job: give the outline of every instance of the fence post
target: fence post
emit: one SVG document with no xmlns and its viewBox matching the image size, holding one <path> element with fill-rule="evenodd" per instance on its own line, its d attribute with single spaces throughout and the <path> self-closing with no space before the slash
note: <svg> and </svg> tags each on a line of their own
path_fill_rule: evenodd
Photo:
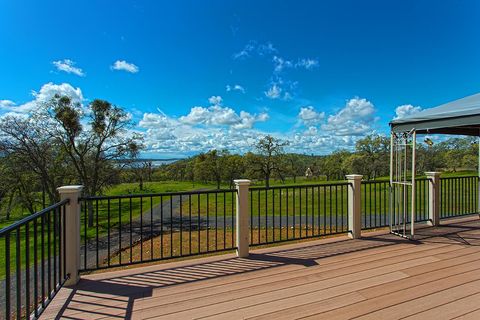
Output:
<svg viewBox="0 0 480 320">
<path fill-rule="evenodd" d="M 70 186 L 64 186 L 57 188 L 60 196 L 61 200 L 69 199 L 69 203 L 65 206 L 65 227 L 66 231 L 64 235 L 65 239 L 65 253 L 66 273 L 69 274 L 69 278 L 65 283 L 65 285 L 69 286 L 77 284 L 80 278 L 79 276 L 80 262 L 80 212 L 81 212 L 79 200 L 83 186 L 75 185 Z"/>
<path fill-rule="evenodd" d="M 237 256 L 243 258 L 248 257 L 249 253 L 249 204 L 248 200 L 249 188 L 251 181 L 246 179 L 233 180 L 237 188 L 236 203 L 236 234 Z"/>
<path fill-rule="evenodd" d="M 361 183 L 362 175 L 354 174 L 350 175 L 346 175 L 349 184 L 348 187 L 348 236 L 353 239 L 361 238 Z"/>
<path fill-rule="evenodd" d="M 432 226 L 438 226 L 440 223 L 440 172 L 425 172 L 428 179 L 429 187 L 429 201 L 428 205 L 429 219 L 428 224 Z"/>
</svg>

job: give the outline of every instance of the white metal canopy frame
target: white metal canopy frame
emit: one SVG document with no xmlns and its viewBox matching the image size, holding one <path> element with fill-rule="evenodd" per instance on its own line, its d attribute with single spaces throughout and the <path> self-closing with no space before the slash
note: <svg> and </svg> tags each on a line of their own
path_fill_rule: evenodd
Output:
<svg viewBox="0 0 480 320">
<path fill-rule="evenodd" d="M 480 136 L 480 92 L 473 95 L 432 108 L 424 110 L 415 114 L 399 119 L 395 119 L 390 122 L 391 132 L 390 159 L 390 231 L 403 237 L 414 238 L 415 232 L 415 208 L 416 190 L 415 186 L 416 166 L 416 134 L 442 134 L 461 135 Z M 479 144 L 479 165 L 480 163 L 480 142 Z M 479 178 L 480 176 L 480 164 L 479 166 Z M 479 200 L 480 198 L 480 187 L 479 189 Z M 479 208 L 480 213 L 480 200 Z"/>
</svg>

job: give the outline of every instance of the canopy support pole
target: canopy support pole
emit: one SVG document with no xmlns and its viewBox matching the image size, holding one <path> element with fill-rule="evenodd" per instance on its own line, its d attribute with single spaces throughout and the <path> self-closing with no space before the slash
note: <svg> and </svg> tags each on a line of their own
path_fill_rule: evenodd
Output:
<svg viewBox="0 0 480 320">
<path fill-rule="evenodd" d="M 389 196 L 390 202 L 390 211 L 389 220 L 390 230 L 393 230 L 393 217 L 394 219 L 393 210 L 394 206 L 393 199 L 393 190 L 394 192 L 393 185 L 393 174 L 394 168 L 393 170 L 394 162 L 394 133 L 392 130 L 391 134 L 390 145 L 390 187 L 389 185 L 390 191 L 390 198 Z"/>
<path fill-rule="evenodd" d="M 416 131 L 413 131 L 412 142 L 412 174 L 411 181 L 412 185 L 411 198 L 411 226 L 410 233 L 412 240 L 414 236 L 415 217 L 416 213 L 416 211 L 415 213 L 416 205 L 416 185 L 415 181 L 416 175 Z"/>
</svg>

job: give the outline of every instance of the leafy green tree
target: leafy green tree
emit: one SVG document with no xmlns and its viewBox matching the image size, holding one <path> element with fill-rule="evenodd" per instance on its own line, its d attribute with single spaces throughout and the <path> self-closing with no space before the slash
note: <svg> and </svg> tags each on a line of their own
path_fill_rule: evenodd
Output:
<svg viewBox="0 0 480 320">
<path fill-rule="evenodd" d="M 323 172 L 326 176 L 328 181 L 332 179 L 332 178 L 337 179 L 344 179 L 345 174 L 349 173 L 345 170 L 344 161 L 350 156 L 350 152 L 343 150 L 339 150 L 334 152 L 330 155 L 326 157 L 323 166 Z"/>
<path fill-rule="evenodd" d="M 252 169 L 262 175 L 264 179 L 266 187 L 269 188 L 270 184 L 270 180 L 273 174 L 277 174 L 279 177 L 283 177 L 283 171 L 281 165 L 282 156 L 284 155 L 284 147 L 288 145 L 288 142 L 275 138 L 269 135 L 268 135 L 260 139 L 254 146 L 255 150 L 258 153 L 250 157 L 251 165 Z"/>
<path fill-rule="evenodd" d="M 245 173 L 245 163 L 244 159 L 241 155 L 235 154 L 234 155 L 228 154 L 223 155 L 221 163 L 222 167 L 222 179 L 229 184 L 229 188 L 233 188 L 234 179 L 238 179 L 243 177 Z"/>
<path fill-rule="evenodd" d="M 31 117 L 15 116 L 8 116 L 0 119 L 0 152 L 3 156 L 2 161 L 5 167 L 11 169 L 11 174 L 19 184 L 22 180 L 40 181 L 40 190 L 34 190 L 35 192 L 44 191 L 46 194 L 50 203 L 54 203 L 58 200 L 57 187 L 72 180 L 71 166 L 68 162 L 67 156 L 58 143 L 50 138 L 46 132 L 46 124 Z M 27 198 L 30 196 L 24 193 L 29 189 L 32 189 L 33 184 L 27 188 L 23 188 L 23 196 Z M 29 210 L 34 206 L 29 205 Z"/>
<path fill-rule="evenodd" d="M 356 152 L 363 157 L 363 159 L 368 165 L 363 167 L 364 172 L 361 172 L 368 177 L 366 179 L 374 179 L 380 175 L 385 175 L 388 173 L 389 163 L 389 146 L 390 142 L 388 138 L 384 136 L 376 134 L 372 134 L 365 137 L 366 138 L 361 139 L 356 142 Z"/>
<path fill-rule="evenodd" d="M 79 104 L 75 104 L 69 97 L 56 95 L 53 99 L 46 104 L 43 112 L 37 115 L 37 120 L 49 124 L 45 133 L 51 140 L 60 145 L 74 167 L 79 181 L 84 187 L 84 194 L 91 196 L 98 195 L 104 188 L 112 183 L 117 173 L 117 169 L 113 164 L 114 160 L 136 157 L 143 146 L 141 136 L 137 134 L 128 132 L 133 125 L 128 114 L 121 108 L 103 100 L 93 100 L 84 111 Z M 88 222 L 89 226 L 93 226 L 93 207 L 89 208 Z"/>
</svg>

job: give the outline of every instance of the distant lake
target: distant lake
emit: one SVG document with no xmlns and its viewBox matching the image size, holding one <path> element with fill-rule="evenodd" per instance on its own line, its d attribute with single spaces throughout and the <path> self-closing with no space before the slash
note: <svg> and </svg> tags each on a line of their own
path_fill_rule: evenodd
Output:
<svg viewBox="0 0 480 320">
<path fill-rule="evenodd" d="M 138 163 L 151 162 L 153 167 L 158 167 L 165 164 L 170 164 L 177 161 L 182 160 L 184 160 L 184 158 L 180 158 L 162 159 L 153 159 L 143 158 L 139 158 L 134 160 L 129 160 Z M 117 161 L 121 163 L 127 162 L 124 160 Z"/>
</svg>

